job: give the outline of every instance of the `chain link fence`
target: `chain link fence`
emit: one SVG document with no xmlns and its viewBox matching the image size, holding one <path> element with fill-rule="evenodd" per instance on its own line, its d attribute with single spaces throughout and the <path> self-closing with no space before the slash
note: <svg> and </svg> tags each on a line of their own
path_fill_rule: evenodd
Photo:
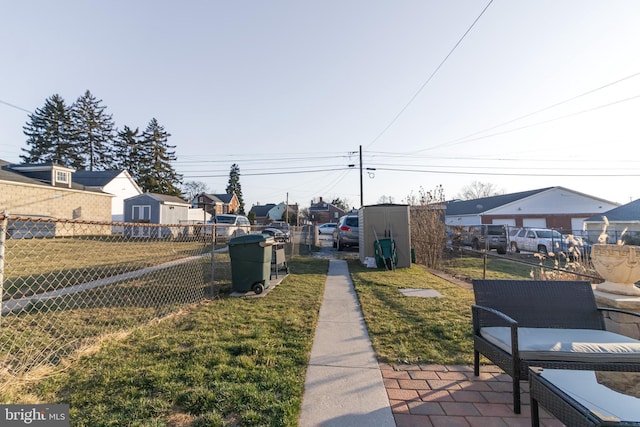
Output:
<svg viewBox="0 0 640 427">
<path fill-rule="evenodd" d="M 176 312 L 186 305 L 208 298 L 215 298 L 232 290 L 231 262 L 226 241 L 215 242 L 215 235 L 204 233 L 202 224 L 166 225 L 119 223 L 102 223 L 0 215 L 0 384 L 6 386 L 37 371 L 53 371 L 73 354 L 94 345 L 107 335 L 122 332 Z M 291 238 L 284 243 L 287 257 L 308 253 L 313 245 L 312 229 L 293 228 Z M 252 228 L 250 232 L 259 233 L 260 228 Z"/>
</svg>

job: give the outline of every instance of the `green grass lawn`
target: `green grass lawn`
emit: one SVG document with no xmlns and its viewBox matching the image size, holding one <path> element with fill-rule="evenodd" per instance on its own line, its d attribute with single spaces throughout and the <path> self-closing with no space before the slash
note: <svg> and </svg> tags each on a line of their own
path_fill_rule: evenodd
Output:
<svg viewBox="0 0 640 427">
<path fill-rule="evenodd" d="M 421 363 L 472 364 L 472 346 L 471 305 L 473 301 L 472 291 L 453 284 L 430 273 L 423 267 L 415 265 L 411 268 L 399 269 L 392 271 L 366 269 L 358 262 L 354 260 L 348 264 L 361 305 L 374 349 L 380 361 L 391 363 Z M 434 289 L 443 295 L 443 298 L 429 298 L 407 297 L 399 292 L 400 288 Z"/>
<path fill-rule="evenodd" d="M 124 338 L 108 340 L 90 354 L 73 361 L 66 370 L 22 388 L 22 394 L 0 394 L 0 402 L 70 403 L 72 426 L 192 426 L 253 425 L 297 426 L 304 386 L 304 379 L 325 284 L 328 260 L 297 256 L 289 262 L 292 274 L 263 298 L 218 298 L 189 306 L 177 314 L 138 328 Z M 348 259 L 349 268 L 362 309 L 374 349 L 380 361 L 392 363 L 472 364 L 473 353 L 471 317 L 472 291 L 439 278 L 420 266 L 392 271 L 366 269 L 355 259 Z M 531 268 L 489 259 L 493 278 L 527 277 Z M 453 260 L 448 267 L 467 277 L 482 277 L 482 258 Z M 442 298 L 405 297 L 398 290 L 402 288 L 433 289 L 442 294 Z"/>
<path fill-rule="evenodd" d="M 194 305 L 180 313 L 143 328 L 138 328 L 125 339 L 113 340 L 105 344 L 94 354 L 79 359 L 64 373 L 49 377 L 32 386 L 23 399 L 50 403 L 57 402 L 70 404 L 73 426 L 176 426 L 267 425 L 290 426 L 297 425 L 304 385 L 305 374 L 325 283 L 328 261 L 310 258 L 295 258 L 288 263 L 293 273 L 264 298 L 222 298 Z"/>
</svg>

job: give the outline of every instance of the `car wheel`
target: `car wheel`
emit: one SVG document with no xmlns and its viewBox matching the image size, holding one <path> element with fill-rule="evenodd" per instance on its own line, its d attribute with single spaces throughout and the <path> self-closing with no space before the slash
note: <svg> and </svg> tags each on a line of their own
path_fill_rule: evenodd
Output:
<svg viewBox="0 0 640 427">
<path fill-rule="evenodd" d="M 500 247 L 496 249 L 497 253 L 501 255 L 503 255 L 507 253 L 506 247 Z"/>
<path fill-rule="evenodd" d="M 545 245 L 538 245 L 538 252 L 544 255 L 548 255 L 548 253 L 547 249 Z"/>
</svg>

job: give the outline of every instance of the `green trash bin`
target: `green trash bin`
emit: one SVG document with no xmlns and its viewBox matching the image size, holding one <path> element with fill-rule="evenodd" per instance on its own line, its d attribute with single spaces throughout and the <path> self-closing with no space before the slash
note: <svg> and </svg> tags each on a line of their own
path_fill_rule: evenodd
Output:
<svg viewBox="0 0 640 427">
<path fill-rule="evenodd" d="M 230 239 L 228 246 L 231 261 L 232 285 L 232 291 L 243 292 L 253 291 L 257 294 L 262 293 L 264 289 L 269 286 L 270 273 L 272 257 L 272 245 L 275 243 L 272 237 L 261 234 L 247 234 Z"/>
</svg>

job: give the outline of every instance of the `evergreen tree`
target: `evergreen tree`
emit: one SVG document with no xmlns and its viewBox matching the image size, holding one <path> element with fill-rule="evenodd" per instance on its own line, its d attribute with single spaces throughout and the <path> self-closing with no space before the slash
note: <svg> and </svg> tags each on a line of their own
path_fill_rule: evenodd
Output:
<svg viewBox="0 0 640 427">
<path fill-rule="evenodd" d="M 78 98 L 71 108 L 72 127 L 78 153 L 82 157 L 85 168 L 90 171 L 111 169 L 115 167 L 112 154 L 112 147 L 114 136 L 114 124 L 111 115 L 105 113 L 106 106 L 101 106 L 102 100 L 97 100 L 88 89 L 84 95 Z"/>
<path fill-rule="evenodd" d="M 230 171 L 228 184 L 226 188 L 226 194 L 235 194 L 239 202 L 239 206 L 238 213 L 244 215 L 245 213 L 245 209 L 240 181 L 240 172 L 238 164 L 233 164 Z"/>
<path fill-rule="evenodd" d="M 140 144 L 136 145 L 139 149 L 137 154 L 141 161 L 139 168 L 138 185 L 145 191 L 153 192 L 168 195 L 180 196 L 182 192 L 179 188 L 183 176 L 176 173 L 170 162 L 177 160 L 174 150 L 175 146 L 168 145 L 168 137 L 171 135 L 165 131 L 163 127 L 159 125 L 157 120 L 153 118 L 145 130 L 142 134 Z"/>
<path fill-rule="evenodd" d="M 37 163 L 52 162 L 75 168 L 82 168 L 83 160 L 79 153 L 75 144 L 71 120 L 71 111 L 60 95 L 55 94 L 46 100 L 44 106 L 29 115 L 29 121 L 23 128 L 23 132 L 28 138 L 26 142 L 28 149 L 22 148 L 26 154 L 19 157 L 26 163 Z"/>
<path fill-rule="evenodd" d="M 142 161 L 141 154 L 141 144 L 138 127 L 134 130 L 127 126 L 125 126 L 122 131 L 118 131 L 113 143 L 114 168 L 119 169 L 126 169 L 137 182 L 141 174 L 139 172 Z"/>
</svg>

